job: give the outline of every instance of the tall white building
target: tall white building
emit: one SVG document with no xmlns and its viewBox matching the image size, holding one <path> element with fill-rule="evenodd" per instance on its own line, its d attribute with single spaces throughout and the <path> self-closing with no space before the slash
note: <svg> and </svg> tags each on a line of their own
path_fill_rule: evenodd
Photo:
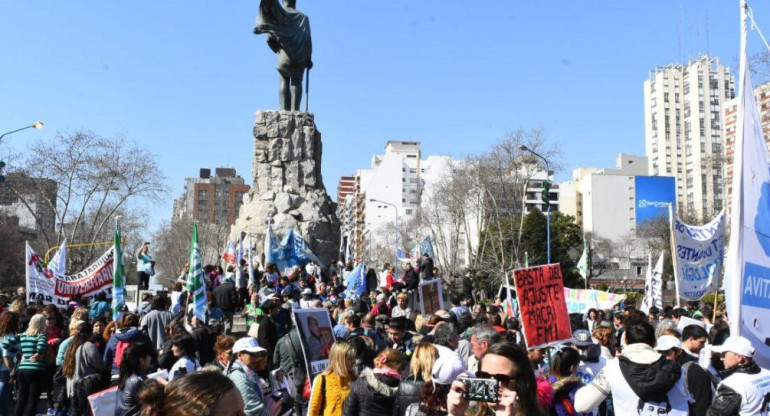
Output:
<svg viewBox="0 0 770 416">
<path fill-rule="evenodd" d="M 454 164 L 459 163 L 446 156 L 429 156 L 423 160 L 419 142 L 387 141 L 384 154 L 372 156 L 370 168 L 357 170 L 354 176 L 355 192 L 346 198 L 345 205 L 337 211 L 342 227 L 342 239 L 351 245 L 350 256 L 355 260 L 366 260 L 376 247 L 389 247 L 394 244 L 394 228 L 397 210 L 401 236 L 410 232 L 415 240 L 431 234 L 438 264 L 447 259 L 448 252 L 453 252 L 465 265 L 469 263 L 478 237 L 479 227 L 474 224 L 457 226 L 451 231 L 442 224 L 432 230 L 406 228 L 412 226 L 424 207 L 431 206 L 434 186 L 449 175 Z M 402 240 L 400 248 L 409 252 L 413 247 L 405 247 Z"/>
<path fill-rule="evenodd" d="M 703 56 L 684 65 L 671 65 L 654 69 L 644 84 L 645 126 L 646 150 L 650 174 L 656 176 L 672 176 L 676 178 L 677 197 L 680 211 L 704 219 L 723 208 L 725 198 L 723 172 L 723 156 L 724 140 L 722 132 L 722 116 L 724 103 L 735 96 L 735 82 L 728 67 L 721 65 L 718 59 Z"/>
<path fill-rule="evenodd" d="M 563 213 L 574 216 L 585 233 L 592 233 L 595 238 L 618 241 L 627 236 L 635 234 L 641 224 L 660 215 L 667 215 L 667 203 L 675 203 L 676 199 L 673 180 L 669 177 L 656 177 L 648 176 L 647 161 L 646 157 L 621 154 L 616 158 L 616 169 L 577 168 L 573 172 L 573 180 L 560 184 L 560 206 Z"/>
</svg>

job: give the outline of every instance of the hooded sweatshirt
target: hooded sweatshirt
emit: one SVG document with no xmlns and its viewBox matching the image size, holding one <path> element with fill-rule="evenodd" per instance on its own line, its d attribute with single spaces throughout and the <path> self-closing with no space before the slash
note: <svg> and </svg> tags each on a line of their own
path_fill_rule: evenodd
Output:
<svg viewBox="0 0 770 416">
<path fill-rule="evenodd" d="M 664 415 L 687 415 L 687 393 L 681 380 L 682 370 L 679 364 L 666 359 L 647 344 L 628 344 L 623 350 L 622 356 L 606 365 L 596 376 L 591 384 L 579 389 L 575 397 L 575 411 L 580 412 L 588 412 L 598 407 L 607 397 L 612 396 L 616 414 L 633 414 L 641 406 L 666 408 Z"/>
<path fill-rule="evenodd" d="M 154 345 L 147 335 L 143 332 L 135 327 L 131 327 L 127 329 L 121 329 L 112 336 L 107 343 L 104 354 L 104 362 L 107 367 L 112 369 L 113 374 L 117 372 L 118 370 L 114 364 L 115 352 L 119 341 L 129 342 L 127 343 L 143 342 L 150 345 Z"/>
</svg>

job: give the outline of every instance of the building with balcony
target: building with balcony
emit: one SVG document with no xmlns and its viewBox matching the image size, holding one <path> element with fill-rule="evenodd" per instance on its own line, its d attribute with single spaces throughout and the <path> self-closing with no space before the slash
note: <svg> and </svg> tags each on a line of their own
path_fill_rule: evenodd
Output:
<svg viewBox="0 0 770 416">
<path fill-rule="evenodd" d="M 220 225 L 232 225 L 239 214 L 240 207 L 243 203 L 243 197 L 249 191 L 250 186 L 245 184 L 243 178 L 237 174 L 234 168 L 216 168 L 213 177 L 210 169 L 202 168 L 197 178 L 185 178 L 185 186 L 182 196 L 174 201 L 173 218 L 182 218 L 186 216 L 191 216 L 199 222 Z"/>
</svg>

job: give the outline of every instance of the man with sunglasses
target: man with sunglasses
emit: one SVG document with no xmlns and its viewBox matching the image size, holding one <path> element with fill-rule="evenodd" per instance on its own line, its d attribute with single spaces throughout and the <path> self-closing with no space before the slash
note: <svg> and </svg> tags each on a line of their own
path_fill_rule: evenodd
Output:
<svg viewBox="0 0 770 416">
<path fill-rule="evenodd" d="M 705 416 L 766 415 L 770 407 L 768 400 L 770 393 L 770 371 L 759 367 L 753 359 L 754 348 L 748 339 L 738 336 L 731 336 L 720 346 L 712 346 L 712 351 L 722 354 L 722 359 L 725 368 L 724 373 L 725 378 L 719 385 L 716 398 Z"/>
<path fill-rule="evenodd" d="M 244 401 L 244 413 L 249 416 L 268 416 L 277 414 L 281 407 L 283 398 L 275 402 L 265 390 L 267 386 L 260 378 L 257 373 L 263 371 L 267 363 L 267 350 L 261 347 L 256 339 L 251 337 L 245 337 L 236 341 L 232 351 L 236 358 L 226 371 L 229 378 L 234 382 Z"/>
<path fill-rule="evenodd" d="M 685 384 L 694 401 L 689 403 L 689 415 L 704 415 L 712 402 L 713 396 L 711 377 L 703 368 L 698 365 L 698 359 L 685 352 L 679 339 L 670 335 L 665 335 L 658 338 L 655 350 L 669 360 L 677 362 L 684 370 L 684 378 Z"/>
</svg>

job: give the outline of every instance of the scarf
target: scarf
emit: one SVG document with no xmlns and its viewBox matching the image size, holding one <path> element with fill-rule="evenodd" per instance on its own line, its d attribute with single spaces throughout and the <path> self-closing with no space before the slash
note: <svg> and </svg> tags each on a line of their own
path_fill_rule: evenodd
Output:
<svg viewBox="0 0 770 416">
<path fill-rule="evenodd" d="M 372 371 L 376 375 L 385 375 L 394 378 L 398 380 L 401 380 L 402 378 L 400 373 L 390 368 L 386 367 L 387 368 L 377 368 Z"/>
</svg>

